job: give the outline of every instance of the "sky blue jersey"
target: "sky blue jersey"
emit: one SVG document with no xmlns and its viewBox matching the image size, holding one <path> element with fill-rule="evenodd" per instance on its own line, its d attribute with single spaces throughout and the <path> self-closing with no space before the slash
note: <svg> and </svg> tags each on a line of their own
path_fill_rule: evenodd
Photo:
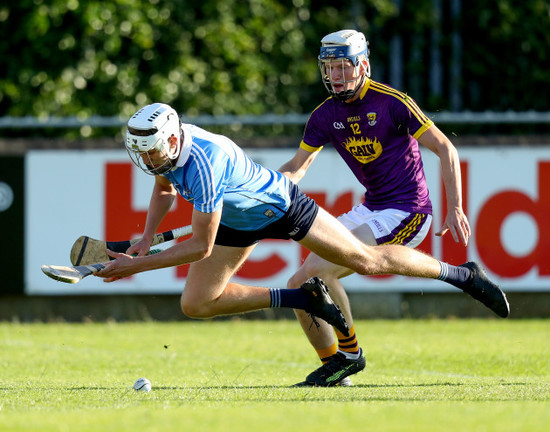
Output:
<svg viewBox="0 0 550 432">
<path fill-rule="evenodd" d="M 239 147 L 227 137 L 211 133 L 196 126 L 183 123 L 183 149 L 175 169 L 163 175 L 171 181 L 181 196 L 192 204 L 197 211 L 209 213 L 222 209 L 221 224 L 237 230 L 252 231 L 259 230 L 281 218 L 290 207 L 289 186 L 289 179 L 278 171 L 268 169 L 256 163 Z"/>
</svg>

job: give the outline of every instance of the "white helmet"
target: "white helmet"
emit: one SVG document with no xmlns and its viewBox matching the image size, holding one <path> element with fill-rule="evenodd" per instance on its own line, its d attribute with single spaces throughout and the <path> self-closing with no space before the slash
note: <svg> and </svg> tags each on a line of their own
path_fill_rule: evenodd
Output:
<svg viewBox="0 0 550 432">
<path fill-rule="evenodd" d="M 163 174 L 175 167 L 175 163 L 181 151 L 182 145 L 182 138 L 181 123 L 177 112 L 168 105 L 160 103 L 153 103 L 138 110 L 128 121 L 125 142 L 125 146 L 133 162 L 146 173 L 153 175 Z M 149 151 L 160 151 L 166 159 L 165 163 L 160 166 L 155 166 L 147 156 Z"/>
<path fill-rule="evenodd" d="M 367 42 L 364 34 L 355 30 L 342 30 L 326 35 L 321 41 L 321 45 L 320 53 L 318 58 L 323 82 L 329 93 L 340 100 L 344 101 L 353 98 L 363 83 L 366 77 L 370 77 L 370 64 L 368 60 L 369 51 Z M 334 67 L 334 62 L 340 60 L 342 71 L 342 77 L 344 77 L 343 71 L 346 60 L 349 60 L 356 69 L 356 75 L 361 77 L 360 79 L 346 80 L 333 81 L 331 72 Z M 357 80 L 356 86 L 352 89 L 345 91 L 336 92 L 334 88 L 333 83 L 343 84 Z M 327 68 L 328 63 L 331 63 L 331 68 Z M 364 73 L 360 74 L 362 68 Z M 366 60 L 366 65 L 362 62 Z"/>
</svg>

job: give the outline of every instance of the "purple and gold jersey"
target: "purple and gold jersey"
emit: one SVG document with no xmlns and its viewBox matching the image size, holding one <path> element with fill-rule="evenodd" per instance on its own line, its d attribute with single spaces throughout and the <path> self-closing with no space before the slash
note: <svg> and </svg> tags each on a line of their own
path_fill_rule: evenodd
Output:
<svg viewBox="0 0 550 432">
<path fill-rule="evenodd" d="M 418 107 L 413 99 L 389 86 L 370 80 L 365 85 L 359 98 L 351 103 L 342 102 L 332 97 L 327 99 L 313 111 L 306 125 L 304 136 L 300 147 L 310 152 L 319 151 L 326 143 L 331 143 L 345 161 L 359 181 L 366 189 L 364 204 L 371 210 L 393 208 L 413 213 L 431 213 L 432 209 L 417 138 L 434 124 Z"/>
</svg>

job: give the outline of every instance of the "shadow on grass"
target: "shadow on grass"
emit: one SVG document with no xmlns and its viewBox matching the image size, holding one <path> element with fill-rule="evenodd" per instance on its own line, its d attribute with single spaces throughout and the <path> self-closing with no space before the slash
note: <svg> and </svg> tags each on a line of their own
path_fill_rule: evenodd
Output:
<svg viewBox="0 0 550 432">
<path fill-rule="evenodd" d="M 337 389 L 373 389 L 396 388 L 419 388 L 442 387 L 489 387 L 512 386 L 531 386 L 533 383 L 519 382 L 495 383 L 488 384 L 470 383 L 460 383 L 447 382 L 443 383 L 431 383 L 409 384 L 356 384 L 350 387 L 342 387 L 336 386 L 330 388 Z M 286 385 L 236 385 L 202 385 L 195 386 L 191 385 L 179 386 L 155 386 L 152 388 L 156 391 L 193 390 L 257 390 L 280 389 L 324 389 L 324 387 Z M 65 390 L 120 390 L 120 387 L 83 386 L 68 388 Z"/>
<path fill-rule="evenodd" d="M 443 382 L 441 383 L 395 384 L 356 384 L 350 387 L 342 387 L 336 386 L 331 388 L 338 389 L 373 389 L 396 388 L 418 388 L 441 387 L 489 387 L 512 386 L 532 386 L 532 383 L 520 382 L 489 383 L 469 383 Z M 226 385 L 202 385 L 195 386 L 191 385 L 179 386 L 154 386 L 152 390 L 159 391 L 192 390 L 256 390 L 279 389 L 324 389 L 324 387 L 285 385 L 241 385 L 237 384 L 233 385 L 225 384 Z M 66 387 L 65 390 L 70 391 L 90 391 L 99 390 L 112 391 L 121 390 L 121 387 L 91 386 L 80 386 L 76 387 Z M 0 388 L 0 390 L 11 390 L 7 388 Z M 33 387 L 38 391 L 41 387 Z M 44 387 L 44 391 L 52 387 Z M 129 385 L 128 389 L 133 389 Z"/>
<path fill-rule="evenodd" d="M 404 402 L 408 401 L 421 402 L 448 401 L 454 400 L 478 402 L 487 401 L 547 401 L 550 396 L 550 386 L 546 383 L 535 384 L 522 381 L 512 382 L 473 383 L 461 382 L 417 383 L 359 384 L 349 387 L 296 387 L 292 385 L 250 385 L 228 384 L 156 386 L 149 393 L 136 391 L 130 386 L 75 385 L 71 386 L 33 386 L 22 388 L 0 387 L 7 397 L 11 392 L 18 393 L 30 390 L 41 393 L 46 397 L 53 392 L 59 397 L 60 391 L 86 398 L 92 395 L 112 394 L 108 399 L 116 398 L 117 403 L 125 403 L 137 401 L 152 403 L 163 401 L 179 405 L 206 402 L 298 402 Z"/>
</svg>

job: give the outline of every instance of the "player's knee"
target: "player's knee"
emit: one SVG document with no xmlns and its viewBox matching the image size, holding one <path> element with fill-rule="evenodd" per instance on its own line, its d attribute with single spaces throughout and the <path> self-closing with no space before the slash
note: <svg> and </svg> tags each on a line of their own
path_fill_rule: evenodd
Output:
<svg viewBox="0 0 550 432">
<path fill-rule="evenodd" d="M 369 276 L 382 274 L 386 273 L 384 265 L 380 262 L 375 260 L 369 260 L 367 261 L 359 262 L 358 267 L 354 270 L 359 274 L 365 276 Z"/>
<path fill-rule="evenodd" d="M 298 288 L 307 280 L 311 277 L 316 276 L 316 274 L 310 272 L 310 268 L 304 265 L 288 280 L 287 284 L 287 288 L 292 289 Z"/>
<path fill-rule="evenodd" d="M 327 262 L 324 260 L 314 260 L 306 266 L 305 274 L 307 274 L 307 278 L 315 276 L 319 277 L 327 283 L 329 283 L 339 279 L 339 275 L 344 268 L 340 267 L 336 267 L 331 265 L 327 265 Z"/>
<path fill-rule="evenodd" d="M 184 314 L 185 315 L 190 318 L 197 319 L 201 319 L 212 318 L 213 314 L 210 308 L 206 305 L 200 304 L 195 302 L 191 302 L 187 300 L 182 297 L 180 303 L 181 309 Z"/>
<path fill-rule="evenodd" d="M 287 284 L 287 288 L 297 288 L 301 286 L 306 280 L 312 277 L 316 276 L 322 279 L 326 282 L 329 282 L 335 279 L 338 279 L 337 275 L 333 275 L 326 267 L 316 262 L 306 262 L 300 268 L 289 280 Z"/>
<path fill-rule="evenodd" d="M 287 289 L 294 289 L 300 287 L 300 286 L 304 281 L 304 277 L 298 274 L 294 274 L 294 275 L 290 277 L 287 283 Z"/>
</svg>

